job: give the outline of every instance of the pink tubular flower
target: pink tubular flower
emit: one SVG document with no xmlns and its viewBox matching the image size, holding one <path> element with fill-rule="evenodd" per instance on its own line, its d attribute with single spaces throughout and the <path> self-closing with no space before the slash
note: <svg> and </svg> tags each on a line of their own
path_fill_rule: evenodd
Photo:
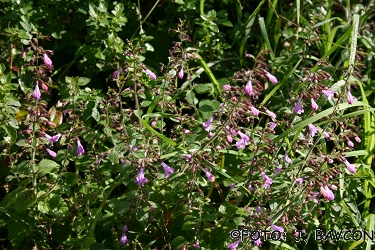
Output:
<svg viewBox="0 0 375 250">
<path fill-rule="evenodd" d="M 125 226 L 122 228 L 122 230 L 124 233 L 128 231 L 128 229 L 127 225 L 123 225 Z"/>
<path fill-rule="evenodd" d="M 329 101 L 333 98 L 331 97 L 334 97 L 334 91 L 329 89 L 327 90 L 322 90 L 322 93 L 327 96 Z"/>
<path fill-rule="evenodd" d="M 296 181 L 299 185 L 302 185 L 303 182 L 303 178 L 297 178 Z"/>
<path fill-rule="evenodd" d="M 145 71 L 149 76 L 152 80 L 156 80 L 156 76 L 153 72 L 148 69 L 145 70 Z"/>
<path fill-rule="evenodd" d="M 267 109 L 266 108 L 266 113 L 271 117 L 274 122 L 276 118 L 276 114 Z"/>
<path fill-rule="evenodd" d="M 170 174 L 174 173 L 174 169 L 173 168 L 168 166 L 168 165 L 163 162 L 161 162 L 162 167 L 163 166 L 165 174 L 164 172 L 164 178 L 168 179 L 167 178 L 171 175 Z"/>
<path fill-rule="evenodd" d="M 208 132 L 210 131 L 212 127 L 211 124 L 214 118 L 212 115 L 204 124 L 203 122 L 203 128 Z"/>
<path fill-rule="evenodd" d="M 269 72 L 264 70 L 264 71 L 266 74 L 266 75 L 270 81 L 274 84 L 277 84 L 278 82 L 277 78 L 273 75 L 269 73 Z"/>
<path fill-rule="evenodd" d="M 227 136 L 227 141 L 230 143 L 234 142 L 233 141 L 233 139 L 231 135 L 227 134 L 226 138 Z"/>
<path fill-rule="evenodd" d="M 293 109 L 296 114 L 300 114 L 304 113 L 304 111 L 300 98 Z"/>
<path fill-rule="evenodd" d="M 185 157 L 185 161 L 189 162 L 188 161 L 192 158 L 192 155 L 191 154 L 187 154 Z"/>
<path fill-rule="evenodd" d="M 245 149 L 245 146 L 248 145 L 249 139 L 249 137 L 245 134 L 240 131 L 238 131 L 238 135 L 239 134 L 241 138 L 240 140 L 236 142 L 237 150 L 244 149 Z"/>
<path fill-rule="evenodd" d="M 354 143 L 350 140 L 347 141 L 349 147 L 353 148 L 354 147 Z"/>
<path fill-rule="evenodd" d="M 254 189 L 250 183 L 248 186 L 248 189 L 251 191 L 255 190 Z"/>
<path fill-rule="evenodd" d="M 227 84 L 225 85 L 223 85 L 223 90 L 227 91 L 231 90 L 231 86 Z"/>
<path fill-rule="evenodd" d="M 277 123 L 275 122 L 271 122 L 267 123 L 269 124 L 271 130 L 275 130 L 274 129 L 277 125 Z"/>
<path fill-rule="evenodd" d="M 336 191 L 338 188 L 336 185 L 331 185 L 331 189 Z"/>
<path fill-rule="evenodd" d="M 354 136 L 356 137 L 354 138 L 357 143 L 361 143 L 361 140 L 358 136 Z"/>
<path fill-rule="evenodd" d="M 318 128 L 315 126 L 311 124 L 308 124 L 309 130 L 309 136 L 310 134 L 313 138 L 318 131 Z"/>
<path fill-rule="evenodd" d="M 33 94 L 34 99 L 39 100 L 41 96 L 41 94 L 38 84 L 36 84 L 35 87 Z"/>
<path fill-rule="evenodd" d="M 259 110 L 257 109 L 253 106 L 250 107 L 252 108 L 250 108 L 252 112 L 252 113 L 254 116 L 258 116 L 259 114 Z"/>
<path fill-rule="evenodd" d="M 323 132 L 323 136 L 324 134 L 325 139 L 330 140 L 331 139 L 329 133 L 325 132 Z"/>
<path fill-rule="evenodd" d="M 258 239 L 254 241 L 254 245 L 256 246 L 260 246 L 262 243 L 262 242 L 259 237 Z"/>
<path fill-rule="evenodd" d="M 207 179 L 208 182 L 211 182 L 215 180 L 215 178 L 212 174 L 212 172 L 211 174 L 212 169 L 209 170 L 205 168 L 203 168 L 204 173 L 205 172 Z"/>
<path fill-rule="evenodd" d="M 317 110 L 318 109 L 318 105 L 317 104 L 313 98 L 311 98 L 311 105 L 313 110 Z"/>
<path fill-rule="evenodd" d="M 289 157 L 287 151 L 284 156 L 284 158 L 287 163 L 291 163 L 292 161 Z"/>
<path fill-rule="evenodd" d="M 119 244 L 123 246 L 127 245 L 128 243 L 129 242 L 125 233 L 123 233 L 119 241 Z"/>
<path fill-rule="evenodd" d="M 116 71 L 112 74 L 112 79 L 114 80 L 118 78 L 118 77 L 122 71 L 122 69 L 120 69 Z"/>
<path fill-rule="evenodd" d="M 356 171 L 356 170 L 355 166 L 351 164 L 346 160 L 344 162 L 347 168 L 351 173 L 355 173 Z"/>
<path fill-rule="evenodd" d="M 350 90 L 348 90 L 347 95 L 347 100 L 349 104 L 353 104 L 354 100 L 354 99 L 352 95 Z"/>
<path fill-rule="evenodd" d="M 180 72 L 179 70 L 178 76 L 181 80 L 182 79 L 184 75 L 183 67 L 181 67 Z"/>
<path fill-rule="evenodd" d="M 252 95 L 253 91 L 252 85 L 252 81 L 251 77 L 250 77 L 245 87 L 245 93 L 250 96 Z"/>
<path fill-rule="evenodd" d="M 320 189 L 322 195 L 327 199 L 331 201 L 334 200 L 335 197 L 333 193 L 329 188 L 328 186 L 321 186 Z"/>
<path fill-rule="evenodd" d="M 55 135 L 51 137 L 51 136 L 45 133 L 44 134 L 44 135 L 49 141 L 52 147 L 53 145 L 53 143 L 58 141 L 61 136 L 61 135 L 60 133 Z"/>
<path fill-rule="evenodd" d="M 284 228 L 280 226 L 277 226 L 273 224 L 272 223 L 271 227 L 273 231 L 275 231 L 284 232 Z"/>
<path fill-rule="evenodd" d="M 228 248 L 232 250 L 236 250 L 241 240 L 241 239 L 238 240 L 228 245 Z"/>
<path fill-rule="evenodd" d="M 57 154 L 53 151 L 47 148 L 46 150 L 49 154 L 51 157 L 55 158 Z"/>
<path fill-rule="evenodd" d="M 197 249 L 200 249 L 200 245 L 198 239 L 195 244 L 193 244 L 191 245 Z"/>
<path fill-rule="evenodd" d="M 145 169 L 141 168 L 137 176 L 135 181 L 133 181 L 139 185 L 139 186 L 143 186 L 144 184 L 148 182 L 149 181 L 145 178 L 144 174 L 144 170 Z"/>
<path fill-rule="evenodd" d="M 319 192 L 315 192 L 310 195 L 310 199 L 315 203 L 318 203 L 318 200 L 316 199 L 319 194 Z"/>
<path fill-rule="evenodd" d="M 79 138 L 77 141 L 77 147 L 78 145 L 77 150 L 76 152 L 79 157 L 82 156 L 82 155 L 85 151 L 81 143 L 80 142 Z"/>
<path fill-rule="evenodd" d="M 47 67 L 51 67 L 52 65 L 52 61 L 51 60 L 45 52 L 43 55 L 43 60 L 45 64 Z"/>
<path fill-rule="evenodd" d="M 263 179 L 264 180 L 265 180 L 264 188 L 268 189 L 273 182 L 273 180 L 267 176 L 263 171 L 261 174 L 261 175 Z"/>
</svg>

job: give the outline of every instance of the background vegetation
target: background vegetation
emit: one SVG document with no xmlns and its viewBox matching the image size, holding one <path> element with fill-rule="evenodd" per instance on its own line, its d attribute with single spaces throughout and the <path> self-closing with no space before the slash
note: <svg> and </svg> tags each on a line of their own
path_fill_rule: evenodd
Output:
<svg viewBox="0 0 375 250">
<path fill-rule="evenodd" d="M 1 188 L 0 217 L 0 243 L 3 249 L 225 249 L 371 249 L 374 240 L 366 238 L 346 240 L 329 237 L 322 241 L 315 239 L 316 229 L 340 231 L 359 229 L 373 235 L 375 222 L 374 201 L 374 164 L 373 159 L 375 122 L 374 117 L 374 1 L 242 1 L 238 0 L 112 1 L 46 1 L 0 0 L 0 169 Z M 234 230 L 279 230 L 283 240 L 239 237 Z"/>
</svg>

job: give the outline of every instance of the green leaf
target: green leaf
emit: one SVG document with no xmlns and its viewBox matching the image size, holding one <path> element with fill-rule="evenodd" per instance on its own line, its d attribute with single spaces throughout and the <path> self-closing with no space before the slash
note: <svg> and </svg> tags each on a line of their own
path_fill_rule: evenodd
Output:
<svg viewBox="0 0 375 250">
<path fill-rule="evenodd" d="M 33 204 L 34 204 L 36 200 L 36 196 L 34 194 L 33 190 L 22 188 L 22 192 L 19 192 L 17 195 L 15 203 L 15 207 L 18 213 L 19 213 L 25 210 Z"/>
<path fill-rule="evenodd" d="M 173 250 L 179 250 L 183 245 L 188 243 L 185 239 L 185 238 L 181 236 L 177 236 L 177 237 L 173 239 L 171 243 L 172 249 Z"/>
<path fill-rule="evenodd" d="M 83 86 L 87 85 L 91 80 L 90 78 L 82 77 L 81 76 L 78 80 L 78 85 Z"/>
<path fill-rule="evenodd" d="M 113 163 L 111 164 L 115 164 L 119 163 L 119 153 L 114 149 L 113 149 L 108 156 L 109 160 Z"/>
<path fill-rule="evenodd" d="M 199 93 L 197 94 L 210 93 L 212 91 L 212 87 L 213 89 L 212 83 L 207 83 L 205 84 L 199 84 L 194 88 L 195 92 Z"/>
<path fill-rule="evenodd" d="M 196 98 L 195 97 L 195 93 L 193 91 L 189 90 L 186 94 L 186 97 L 189 103 L 189 104 L 194 105 L 198 103 L 198 99 Z"/>
<path fill-rule="evenodd" d="M 38 172 L 40 176 L 43 176 L 48 173 L 57 172 L 60 167 L 61 166 L 57 163 L 51 160 L 47 159 L 43 159 L 39 164 L 39 168 Z"/>
<path fill-rule="evenodd" d="M 100 114 L 96 108 L 94 108 L 93 107 L 91 116 L 98 122 L 100 122 Z"/>
</svg>

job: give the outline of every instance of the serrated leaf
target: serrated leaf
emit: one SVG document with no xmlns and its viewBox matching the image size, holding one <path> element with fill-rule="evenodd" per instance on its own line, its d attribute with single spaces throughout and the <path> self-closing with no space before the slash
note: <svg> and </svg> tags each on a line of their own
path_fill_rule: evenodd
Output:
<svg viewBox="0 0 375 250">
<path fill-rule="evenodd" d="M 33 191 L 25 188 L 23 188 L 22 192 L 18 193 L 16 198 L 15 207 L 18 213 L 19 213 L 25 210 L 33 204 L 36 200 L 36 198 Z"/>
<path fill-rule="evenodd" d="M 43 176 L 48 173 L 57 172 L 60 167 L 61 166 L 57 163 L 51 160 L 47 159 L 43 159 L 39 164 L 39 168 L 38 173 L 42 176 Z"/>
<path fill-rule="evenodd" d="M 111 164 L 115 164 L 119 163 L 119 153 L 114 149 L 113 149 L 108 156 L 109 160 L 113 163 Z"/>
</svg>

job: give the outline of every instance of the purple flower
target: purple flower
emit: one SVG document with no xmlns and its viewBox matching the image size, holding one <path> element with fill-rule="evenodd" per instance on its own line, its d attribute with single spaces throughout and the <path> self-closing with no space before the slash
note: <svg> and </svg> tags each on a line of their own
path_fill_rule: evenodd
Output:
<svg viewBox="0 0 375 250">
<path fill-rule="evenodd" d="M 270 81 L 274 84 L 277 84 L 278 82 L 277 78 L 273 75 L 269 73 L 269 72 L 264 70 L 266 74 L 266 75 Z"/>
<path fill-rule="evenodd" d="M 255 190 L 254 189 L 250 183 L 248 186 L 248 189 L 251 191 Z"/>
<path fill-rule="evenodd" d="M 318 203 L 318 200 L 316 199 L 319 194 L 319 192 L 315 192 L 310 195 L 310 199 L 315 203 Z"/>
<path fill-rule="evenodd" d="M 329 188 L 328 186 L 321 186 L 320 189 L 322 195 L 327 199 L 331 201 L 334 200 L 335 197 L 333 193 Z"/>
<path fill-rule="evenodd" d="M 120 69 L 116 71 L 112 74 L 112 79 L 114 80 L 118 78 L 118 77 L 122 71 L 122 69 Z"/>
<path fill-rule="evenodd" d="M 212 115 L 207 121 L 203 123 L 203 128 L 208 132 L 210 131 L 212 127 L 211 124 L 214 118 Z"/>
<path fill-rule="evenodd" d="M 276 114 L 267 109 L 266 108 L 266 113 L 271 117 L 273 121 L 276 119 Z"/>
<path fill-rule="evenodd" d="M 205 168 L 202 170 L 205 172 L 207 179 L 208 182 L 210 182 L 214 181 L 215 177 L 212 175 L 211 171 L 213 170 L 211 168 L 209 171 Z"/>
<path fill-rule="evenodd" d="M 354 147 L 354 143 L 350 140 L 347 141 L 349 147 L 353 148 Z"/>
<path fill-rule="evenodd" d="M 58 141 L 61 136 L 61 135 L 60 133 L 53 136 L 52 137 L 45 133 L 44 135 L 49 141 L 52 147 L 53 145 L 53 143 Z"/>
<path fill-rule="evenodd" d="M 355 166 L 351 164 L 346 160 L 344 161 L 346 162 L 344 162 L 346 166 L 351 173 L 355 173 L 356 171 L 356 170 Z"/>
<path fill-rule="evenodd" d="M 259 114 L 259 110 L 257 109 L 253 106 L 250 107 L 250 108 L 252 112 L 252 113 L 254 116 L 258 116 Z"/>
<path fill-rule="evenodd" d="M 284 158 L 287 163 L 291 163 L 292 161 L 289 157 L 287 151 L 284 156 Z"/>
<path fill-rule="evenodd" d="M 300 114 L 304 113 L 303 107 L 300 98 L 293 109 L 296 114 Z"/>
<path fill-rule="evenodd" d="M 231 90 L 231 86 L 227 84 L 225 85 L 223 85 L 223 90 L 227 91 Z"/>
<path fill-rule="evenodd" d="M 324 134 L 325 139 L 330 140 L 331 139 L 329 133 L 325 132 L 323 132 L 323 136 Z"/>
<path fill-rule="evenodd" d="M 354 138 L 357 143 L 361 143 L 361 140 L 358 136 L 354 136 L 356 137 Z"/>
<path fill-rule="evenodd" d="M 179 70 L 178 76 L 181 80 L 182 79 L 184 75 L 183 67 L 181 67 L 180 72 Z"/>
<path fill-rule="evenodd" d="M 354 99 L 352 95 L 350 90 L 348 90 L 347 95 L 347 100 L 349 104 L 353 104 L 354 100 Z"/>
<path fill-rule="evenodd" d="M 271 227 L 273 231 L 277 231 L 284 232 L 284 228 L 280 226 L 277 226 L 273 224 L 272 223 Z"/>
<path fill-rule="evenodd" d="M 274 171 L 274 175 L 276 175 L 280 173 L 283 169 L 281 168 L 275 168 Z"/>
<path fill-rule="evenodd" d="M 258 239 L 254 241 L 254 245 L 256 246 L 260 246 L 262 243 L 262 242 L 259 237 Z"/>
<path fill-rule="evenodd" d="M 229 189 L 232 190 L 236 185 L 237 184 L 233 183 L 231 184 Z"/>
<path fill-rule="evenodd" d="M 251 77 L 250 77 L 245 87 L 245 93 L 250 96 L 252 95 L 253 90 L 252 85 L 252 81 Z"/>
<path fill-rule="evenodd" d="M 231 135 L 227 134 L 226 138 L 227 136 L 227 141 L 230 143 L 234 142 L 233 141 L 233 137 L 232 139 Z"/>
<path fill-rule="evenodd" d="M 45 52 L 43 55 L 43 60 L 45 64 L 47 67 L 51 67 L 52 65 L 52 61 L 51 60 Z"/>
<path fill-rule="evenodd" d="M 317 104 L 313 98 L 311 98 L 311 105 L 313 110 L 317 110 L 318 109 L 318 105 Z"/>
<path fill-rule="evenodd" d="M 308 124 L 309 130 L 309 136 L 310 134 L 313 138 L 318 131 L 318 128 L 315 126 L 311 124 Z"/>
<path fill-rule="evenodd" d="M 124 225 L 124 228 L 123 226 L 122 230 L 125 234 L 128 230 L 128 229 L 127 225 Z"/>
<path fill-rule="evenodd" d="M 260 206 L 259 205 L 255 211 L 257 213 L 262 213 L 262 210 Z"/>
<path fill-rule="evenodd" d="M 275 130 L 274 129 L 277 125 L 277 123 L 275 122 L 271 122 L 267 123 L 269 124 L 271 130 Z"/>
<path fill-rule="evenodd" d="M 238 131 L 238 135 L 239 134 L 241 138 L 240 140 L 236 142 L 237 150 L 244 149 L 245 149 L 245 146 L 248 145 L 249 139 L 249 137 L 245 134 L 240 131 Z"/>
<path fill-rule="evenodd" d="M 57 154 L 53 151 L 47 148 L 46 150 L 49 154 L 51 157 L 55 158 Z"/>
<path fill-rule="evenodd" d="M 185 157 L 185 161 L 189 162 L 188 161 L 192 158 L 192 155 L 191 154 L 187 154 Z"/>
<path fill-rule="evenodd" d="M 273 180 L 267 176 L 263 171 L 261 174 L 261 175 L 263 179 L 264 180 L 265 180 L 264 188 L 268 189 L 273 182 Z"/>
<path fill-rule="evenodd" d="M 336 185 L 331 185 L 331 189 L 336 191 L 338 188 Z"/>
<path fill-rule="evenodd" d="M 238 240 L 228 245 L 228 248 L 232 250 L 236 250 L 241 240 L 241 239 Z"/>
<path fill-rule="evenodd" d="M 36 84 L 35 87 L 33 94 L 34 99 L 39 100 L 41 96 L 41 94 L 38 84 Z"/>
<path fill-rule="evenodd" d="M 297 178 L 296 181 L 299 185 L 302 185 L 303 182 L 303 178 Z"/>
<path fill-rule="evenodd" d="M 156 80 L 156 76 L 153 72 L 148 69 L 145 70 L 145 71 L 149 76 L 152 80 Z"/>
<path fill-rule="evenodd" d="M 140 186 L 142 186 L 147 182 L 149 181 L 144 177 L 144 170 L 145 169 L 141 168 L 137 176 L 135 181 L 133 181 L 139 185 Z"/>
<path fill-rule="evenodd" d="M 125 233 L 123 233 L 119 241 L 119 244 L 123 246 L 127 245 L 129 242 Z"/>
<path fill-rule="evenodd" d="M 193 244 L 191 245 L 197 249 L 200 249 L 200 245 L 198 239 L 195 244 Z"/>
<path fill-rule="evenodd" d="M 164 178 L 165 178 L 167 179 L 170 175 L 171 174 L 175 171 L 174 170 L 173 168 L 168 166 L 168 165 L 163 162 L 161 162 L 162 167 L 163 166 L 165 174 L 164 172 Z"/>
<path fill-rule="evenodd" d="M 333 99 L 331 98 L 334 97 L 334 91 L 329 89 L 327 90 L 322 90 L 322 93 L 328 97 L 328 101 L 329 100 Z"/>
<path fill-rule="evenodd" d="M 78 147 L 76 152 L 79 157 L 82 156 L 82 155 L 85 151 L 82 145 L 81 144 L 79 138 L 77 141 L 77 145 Z"/>
</svg>

